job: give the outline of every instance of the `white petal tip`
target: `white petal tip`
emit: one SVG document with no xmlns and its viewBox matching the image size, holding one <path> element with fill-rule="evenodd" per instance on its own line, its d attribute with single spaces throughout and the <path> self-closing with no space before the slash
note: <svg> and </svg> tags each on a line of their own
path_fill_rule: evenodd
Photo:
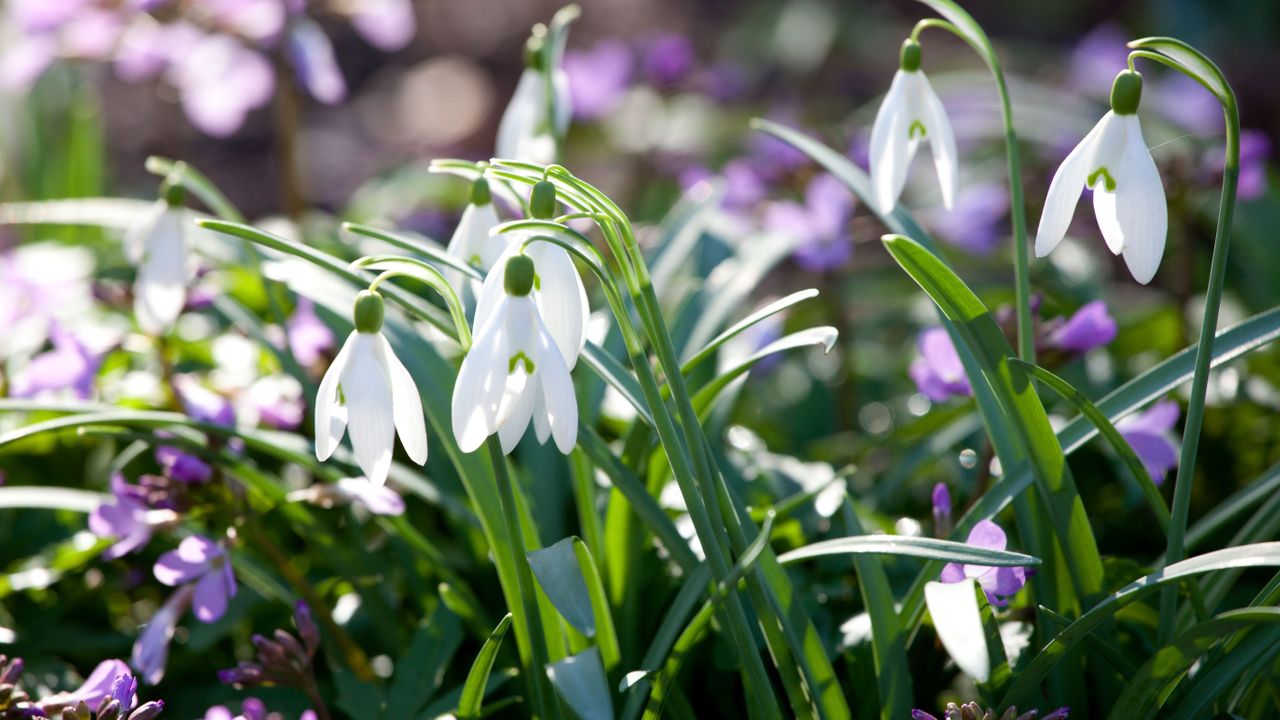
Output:
<svg viewBox="0 0 1280 720">
<path fill-rule="evenodd" d="M 990 674 L 990 660 L 976 594 L 976 583 L 972 578 L 956 583 L 928 582 L 925 588 L 926 603 L 934 622 L 936 632 L 944 647 L 960 669 L 980 683 L 988 681 Z"/>
</svg>

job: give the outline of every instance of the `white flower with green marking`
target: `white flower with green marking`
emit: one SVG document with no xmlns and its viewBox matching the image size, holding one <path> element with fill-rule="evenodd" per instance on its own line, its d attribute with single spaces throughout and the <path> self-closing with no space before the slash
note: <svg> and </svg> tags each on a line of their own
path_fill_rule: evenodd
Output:
<svg viewBox="0 0 1280 720">
<path fill-rule="evenodd" d="M 1038 257 L 1045 257 L 1061 242 L 1067 230 L 1083 188 L 1092 188 L 1095 214 L 1106 244 L 1113 254 L 1122 254 L 1131 273 L 1138 282 L 1145 284 L 1152 279 L 1161 261 L 1166 241 L 1168 218 L 1166 198 L 1160 175 L 1145 142 L 1136 112 L 1141 95 L 1142 83 L 1140 74 L 1126 70 L 1117 75 L 1111 97 L 1112 107 L 1067 157 L 1057 171 L 1050 185 L 1036 236 L 1035 248 Z"/>
<path fill-rule="evenodd" d="M 474 342 L 463 362 L 455 384 L 452 402 L 452 427 L 461 451 L 474 452 L 490 436 L 497 433 L 504 453 L 511 453 L 532 421 L 539 443 L 553 437 L 557 448 L 567 455 L 576 444 L 578 417 L 575 392 L 566 355 L 548 325 L 534 296 L 535 283 L 540 282 L 545 294 L 564 292 L 559 280 L 546 276 L 547 267 L 537 265 L 527 254 L 512 254 L 505 258 L 489 276 L 477 307 Z"/>
<path fill-rule="evenodd" d="M 512 97 L 499 123 L 495 147 L 495 157 L 547 164 L 555 162 L 557 138 L 563 137 L 570 118 L 570 99 L 567 74 L 560 67 L 550 67 L 550 92 L 548 92 L 547 75 L 542 67 L 544 56 L 541 50 L 542 38 L 533 37 L 526 48 L 526 68 L 522 73 Z"/>
<path fill-rule="evenodd" d="M 358 465 L 370 482 L 379 485 L 385 483 L 391 464 L 396 433 L 410 458 L 419 465 L 426 463 L 428 447 L 421 400 L 414 381 L 381 332 L 383 309 L 381 297 L 375 292 L 363 291 L 357 298 L 355 306 L 355 327 L 324 376 L 318 390 L 315 412 L 315 453 L 321 462 L 331 456 L 345 433 L 349 434 Z"/>
<path fill-rule="evenodd" d="M 189 254 L 193 226 L 191 213 L 177 204 L 171 204 L 162 199 L 144 219 L 128 231 L 125 240 L 125 248 L 128 258 L 138 268 L 134 286 L 134 309 L 138 324 L 144 332 L 154 335 L 162 335 L 172 327 L 185 305 L 188 282 L 192 275 Z"/>
<path fill-rule="evenodd" d="M 473 182 L 471 201 L 464 210 L 447 248 L 450 254 L 486 272 L 492 268 L 508 245 L 506 237 L 492 235 L 491 231 L 500 223 L 491 195 L 487 180 L 482 177 Z M 445 269 L 444 273 L 451 286 L 460 293 L 464 290 L 465 277 L 460 270 Z M 480 285 L 478 280 L 467 284 L 473 292 L 478 292 Z"/>
<path fill-rule="evenodd" d="M 875 204 L 883 215 L 892 212 L 904 187 L 908 169 L 922 140 L 929 143 L 938 177 L 944 207 L 952 209 L 958 186 L 958 156 L 954 134 L 943 106 L 920 67 L 921 52 L 919 44 L 907 39 L 902 49 L 900 66 L 876 116 L 871 136 L 870 167 Z"/>
</svg>

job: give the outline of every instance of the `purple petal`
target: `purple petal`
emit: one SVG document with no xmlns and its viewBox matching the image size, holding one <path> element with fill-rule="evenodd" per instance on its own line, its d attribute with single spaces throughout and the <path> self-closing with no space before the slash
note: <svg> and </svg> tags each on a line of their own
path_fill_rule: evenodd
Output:
<svg viewBox="0 0 1280 720">
<path fill-rule="evenodd" d="M 669 86 L 679 82 L 693 69 L 696 59 L 694 48 L 688 37 L 675 33 L 667 33 L 659 36 L 650 42 L 644 52 L 643 65 L 646 76 L 655 84 L 661 86 Z"/>
<path fill-rule="evenodd" d="M 1176 468 L 1178 461 L 1178 447 L 1165 434 L 1135 429 L 1131 430 L 1121 430 L 1122 435 L 1136 453 L 1154 482 L 1159 485 L 1163 483 L 1169 470 Z"/>
<path fill-rule="evenodd" d="M 931 495 L 933 514 L 936 523 L 944 518 L 949 519 L 952 512 L 952 503 L 947 484 L 940 482 L 935 485 Z"/>
<path fill-rule="evenodd" d="M 181 91 L 184 111 L 195 126 L 207 134 L 218 137 L 229 136 L 239 128 L 250 111 L 267 104 L 275 88 L 274 72 L 269 61 L 259 53 L 246 47 L 230 36 L 210 35 L 196 43 L 171 74 L 174 83 Z"/>
<path fill-rule="evenodd" d="M 987 255 L 997 249 L 1005 234 L 1005 221 L 1009 208 L 1009 198 L 1006 190 L 998 184 L 988 183 L 965 187 L 958 193 L 953 209 L 936 213 L 931 224 L 936 233 L 947 242 L 977 255 Z"/>
<path fill-rule="evenodd" d="M 287 46 L 289 55 L 300 83 L 318 101 L 331 105 L 339 103 L 347 97 L 347 85 L 336 60 L 332 43 L 315 22 L 304 18 L 294 22 L 289 30 Z"/>
<path fill-rule="evenodd" d="M 178 619 L 185 611 L 190 602 L 193 591 L 192 586 L 184 586 L 176 591 L 152 617 L 135 643 L 131 654 L 131 664 L 145 683 L 156 685 L 163 677 L 167 660 L 169 645 L 174 633 Z"/>
<path fill-rule="evenodd" d="M 59 697 L 58 701 L 74 707 L 78 703 L 82 701 L 92 707 L 96 707 L 104 698 L 109 697 L 118 677 L 129 675 L 129 666 L 121 660 L 111 659 L 99 663 L 77 690 Z"/>
<path fill-rule="evenodd" d="M 1106 304 L 1100 300 L 1095 300 L 1084 305 L 1061 326 L 1051 334 L 1048 340 L 1051 345 L 1070 352 L 1083 353 L 1110 343 L 1117 335 L 1117 324 L 1109 314 Z"/>
<path fill-rule="evenodd" d="M 997 550 L 1004 550 L 1007 545 L 1007 538 L 1005 532 L 997 524 L 990 520 L 982 520 L 975 525 L 966 539 L 965 543 L 975 547 Z"/>
<path fill-rule="evenodd" d="M 352 19 L 352 25 L 366 41 L 385 52 L 393 52 L 406 47 L 416 34 L 416 21 L 412 4 L 409 0 L 363 0 L 353 4 L 355 9 Z"/>
<path fill-rule="evenodd" d="M 290 348 L 298 362 L 305 367 L 311 367 L 321 360 L 325 354 L 333 349 L 335 341 L 332 331 L 320 319 L 316 313 L 312 301 L 305 299 L 300 299 L 296 308 L 287 325 Z"/>
<path fill-rule="evenodd" d="M 944 567 L 938 579 L 944 583 L 952 583 L 959 582 L 967 578 L 963 566 L 957 563 L 947 563 Z"/>
<path fill-rule="evenodd" d="M 194 535 L 184 539 L 177 549 L 162 554 L 153 568 L 154 575 L 161 583 L 171 586 L 176 586 L 193 580 L 207 573 L 214 559 L 223 556 L 223 552 L 214 541 L 199 535 Z"/>
<path fill-rule="evenodd" d="M 337 482 L 339 490 L 346 494 L 354 501 L 364 506 L 373 514 L 398 516 L 404 514 L 405 506 L 403 499 L 391 487 L 384 485 L 375 485 L 362 477 L 356 478 L 343 478 Z"/>
<path fill-rule="evenodd" d="M 193 599 L 193 612 L 198 620 L 207 623 L 215 622 L 225 613 L 229 598 L 234 592 L 228 587 L 225 574 L 217 571 L 205 573 L 196 584 Z"/>
<path fill-rule="evenodd" d="M 589 50 L 575 50 L 567 52 L 562 65 L 568 78 L 572 109 L 575 117 L 584 120 L 593 120 L 605 116 L 618 105 L 630 83 L 633 63 L 631 52 L 626 43 L 618 39 L 608 39 L 598 43 Z"/>
</svg>

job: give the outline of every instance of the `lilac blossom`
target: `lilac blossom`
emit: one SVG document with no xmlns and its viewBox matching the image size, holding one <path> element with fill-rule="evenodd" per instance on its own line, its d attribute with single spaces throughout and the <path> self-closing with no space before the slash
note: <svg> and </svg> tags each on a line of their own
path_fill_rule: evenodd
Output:
<svg viewBox="0 0 1280 720">
<path fill-rule="evenodd" d="M 944 583 L 960 582 L 970 578 L 975 579 L 983 589 L 990 604 L 999 607 L 1007 606 L 1009 598 L 1022 588 L 1027 578 L 1026 569 L 1022 567 L 996 567 L 968 564 L 948 563 L 943 569 L 939 579 Z M 976 547 L 1004 551 L 1007 545 L 1006 533 L 997 524 L 990 520 L 982 520 L 973 527 L 965 541 L 966 544 Z"/>
<path fill-rule="evenodd" d="M 772 229 L 795 237 L 798 242 L 793 256 L 800 267 L 813 272 L 825 272 L 840 268 L 851 259 L 853 251 L 853 241 L 847 227 L 854 210 L 854 199 L 848 189 L 832 175 L 823 174 L 811 181 L 806 189 L 804 205 L 787 201 L 773 203 L 766 212 L 765 224 Z"/>
<path fill-rule="evenodd" d="M 1127 43 L 1130 38 L 1123 28 L 1113 23 L 1105 23 L 1088 32 L 1076 45 L 1069 59 L 1070 81 L 1075 88 L 1100 94 L 1109 91 L 1111 81 L 1117 71 L 1126 66 L 1129 50 Z"/>
<path fill-rule="evenodd" d="M 696 55 L 692 44 L 687 36 L 677 33 L 664 33 L 652 39 L 644 49 L 642 64 L 644 72 L 649 81 L 660 87 L 667 87 L 677 84 L 692 71 L 696 62 Z"/>
<path fill-rule="evenodd" d="M 588 50 L 571 50 L 566 53 L 563 63 L 563 69 L 567 75 L 573 115 L 576 119 L 590 121 L 606 116 L 619 105 L 631 81 L 633 62 L 631 50 L 622 40 L 609 39 L 600 42 Z"/>
<path fill-rule="evenodd" d="M 351 4 L 351 22 L 354 28 L 367 42 L 385 52 L 392 52 L 402 49 L 410 43 L 416 32 L 416 22 L 411 0 L 361 0 Z"/>
<path fill-rule="evenodd" d="M 1261 197 L 1267 191 L 1267 167 L 1272 148 L 1270 139 L 1264 131 L 1255 129 L 1245 129 L 1240 135 L 1240 156 L 1238 186 L 1238 197 L 1246 200 Z"/>
<path fill-rule="evenodd" d="M 931 494 L 932 513 L 935 525 L 935 535 L 939 537 L 945 537 L 950 534 L 952 517 L 952 500 L 946 484 L 939 481 L 934 487 Z"/>
<path fill-rule="evenodd" d="M 202 0 L 199 9 L 207 19 L 220 28 L 233 34 L 242 36 L 264 44 L 269 44 L 279 37 L 284 28 L 288 9 L 285 4 L 279 0 Z"/>
<path fill-rule="evenodd" d="M 909 372 L 919 391 L 935 402 L 943 402 L 953 397 L 972 396 L 972 389 L 952 340 L 943 327 L 930 327 L 922 331 L 917 342 L 918 357 L 911 364 Z"/>
<path fill-rule="evenodd" d="M 103 354 L 92 351 L 77 338 L 55 322 L 51 327 L 50 333 L 53 349 L 35 356 L 21 373 L 15 376 L 11 393 L 13 397 L 26 398 L 49 392 L 72 390 L 77 399 L 86 400 L 91 396 L 95 379 L 103 359 Z"/>
<path fill-rule="evenodd" d="M 36 243 L 0 251 L 0 357 L 11 357 L 25 352 L 36 353 L 44 344 L 56 319 L 79 317 L 93 306 L 90 279 L 93 265 L 92 255 L 83 248 L 70 248 L 53 243 Z"/>
<path fill-rule="evenodd" d="M 305 410 L 301 384 L 295 379 L 286 375 L 272 375 L 256 379 L 240 397 L 240 408 L 247 410 L 246 414 L 257 418 L 260 424 L 277 429 L 292 430 L 301 426 Z"/>
<path fill-rule="evenodd" d="M 333 350 L 335 343 L 334 334 L 324 322 L 316 315 L 314 304 L 311 300 L 303 298 L 299 300 L 294 312 L 287 322 L 287 331 L 289 346 L 296 360 L 305 367 L 311 367 L 324 359 L 325 355 Z"/>
<path fill-rule="evenodd" d="M 89 516 L 88 524 L 91 532 L 101 538 L 113 538 L 117 541 L 103 551 L 103 557 L 112 560 L 142 549 L 149 542 L 152 535 L 152 527 L 147 518 L 148 508 L 128 484 L 121 473 L 114 473 L 111 480 L 112 500 L 99 505 Z"/>
<path fill-rule="evenodd" d="M 169 78 L 181 92 L 183 109 L 190 121 L 200 130 L 211 136 L 226 137 L 237 131 L 251 111 L 267 104 L 275 90 L 275 77 L 271 63 L 260 53 L 227 35 L 208 35 L 196 42 L 170 70 Z"/>
<path fill-rule="evenodd" d="M 1148 94 L 1154 107 L 1166 118 L 1187 130 L 1199 133 L 1214 133 L 1221 132 L 1223 121 L 1223 110 L 1217 98 L 1195 80 L 1181 73 L 1171 73 L 1157 81 L 1157 85 Z"/>
<path fill-rule="evenodd" d="M 200 621 L 207 623 L 214 622 L 224 614 L 229 600 L 236 595 L 237 587 L 230 560 L 225 551 L 214 541 L 199 535 L 194 535 L 184 539 L 177 549 L 164 553 L 155 564 L 153 571 L 157 580 L 166 585 L 175 586 L 194 583 L 193 612 Z"/>
<path fill-rule="evenodd" d="M 1117 323 L 1110 315 L 1104 301 L 1096 300 L 1085 304 L 1065 322 L 1051 332 L 1046 341 L 1051 346 L 1069 352 L 1082 354 L 1111 342 L 1117 336 Z"/>
<path fill-rule="evenodd" d="M 948 704 L 942 716 L 942 720 L 988 719 L 997 717 L 994 710 L 985 710 L 975 703 L 966 703 L 962 706 L 953 702 Z M 1069 705 L 1056 709 L 1040 718 L 1038 710 L 1031 710 L 1020 715 L 1015 707 L 1008 708 L 1005 713 L 999 716 L 1003 720 L 1063 720 L 1067 720 L 1070 709 Z M 911 720 L 940 720 L 936 716 L 922 709 L 916 708 L 911 711 Z"/>
<path fill-rule="evenodd" d="M 163 678 L 167 661 L 170 643 L 174 635 L 178 621 L 190 605 L 195 589 L 194 585 L 185 585 L 174 592 L 152 616 L 133 646 L 130 663 L 134 669 L 138 671 L 143 681 L 152 685 L 159 683 Z"/>
<path fill-rule="evenodd" d="M 337 492 L 353 503 L 363 506 L 372 514 L 396 516 L 404 514 L 405 508 L 404 501 L 396 491 L 387 485 L 377 485 L 362 477 L 347 477 L 339 480 L 334 486 Z"/>
<path fill-rule="evenodd" d="M 691 166 L 680 172 L 679 181 L 682 189 L 686 190 L 701 182 L 719 178 L 725 183 L 724 207 L 729 210 L 748 210 L 764 199 L 766 192 L 765 182 L 760 173 L 748 159 L 738 158 L 727 162 L 718 174 L 702 166 Z"/>
<path fill-rule="evenodd" d="M 161 446 L 156 448 L 154 455 L 156 461 L 168 477 L 184 482 L 198 484 L 208 482 L 212 476 L 212 467 L 199 458 L 171 446 Z"/>
<path fill-rule="evenodd" d="M 131 705 L 135 699 L 136 685 L 128 666 L 123 660 L 111 659 L 100 662 L 79 687 L 74 691 L 56 694 L 42 701 L 41 706 L 46 709 L 66 707 L 74 707 L 81 702 L 95 708 L 105 699 L 113 697 L 118 700 L 125 697 L 121 702 L 122 706 L 127 702 Z"/>
<path fill-rule="evenodd" d="M 983 183 L 966 187 L 958 192 L 953 210 L 936 213 L 932 224 L 937 234 L 947 242 L 977 255 L 988 255 L 998 248 L 1005 234 L 1005 220 L 1009 211 L 1009 198 L 1005 189 L 997 183 Z"/>
<path fill-rule="evenodd" d="M 232 403 L 225 397 L 205 387 L 191 375 L 178 375 L 173 378 L 174 389 L 187 415 L 197 421 L 219 425 L 230 426 L 235 425 L 236 417 Z"/>
<path fill-rule="evenodd" d="M 341 102 L 347 97 L 347 86 L 337 62 L 332 44 L 316 22 L 302 16 L 290 23 L 286 41 L 286 49 L 299 83 L 314 98 L 324 104 L 333 105 Z"/>
<path fill-rule="evenodd" d="M 1142 413 L 1125 417 L 1116 423 L 1116 428 L 1133 449 L 1157 485 L 1163 483 L 1169 470 L 1178 465 L 1179 446 L 1173 434 L 1180 415 L 1180 405 L 1174 400 L 1165 400 L 1156 403 Z"/>
</svg>

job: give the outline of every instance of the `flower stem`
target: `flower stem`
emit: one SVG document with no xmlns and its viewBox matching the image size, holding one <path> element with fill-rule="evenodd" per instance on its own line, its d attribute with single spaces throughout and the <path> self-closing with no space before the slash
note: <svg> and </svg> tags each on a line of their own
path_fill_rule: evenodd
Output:
<svg viewBox="0 0 1280 720">
<path fill-rule="evenodd" d="M 530 667 L 526 669 L 526 679 L 533 697 L 533 708 L 537 716 L 549 719 L 559 717 L 559 709 L 545 674 L 549 662 L 546 642 L 531 569 L 528 563 L 514 490 L 499 439 L 492 435 L 486 443 L 501 501 L 507 537 L 507 545 L 516 569 L 521 606 L 519 611 L 524 614 L 530 637 Z"/>
</svg>

